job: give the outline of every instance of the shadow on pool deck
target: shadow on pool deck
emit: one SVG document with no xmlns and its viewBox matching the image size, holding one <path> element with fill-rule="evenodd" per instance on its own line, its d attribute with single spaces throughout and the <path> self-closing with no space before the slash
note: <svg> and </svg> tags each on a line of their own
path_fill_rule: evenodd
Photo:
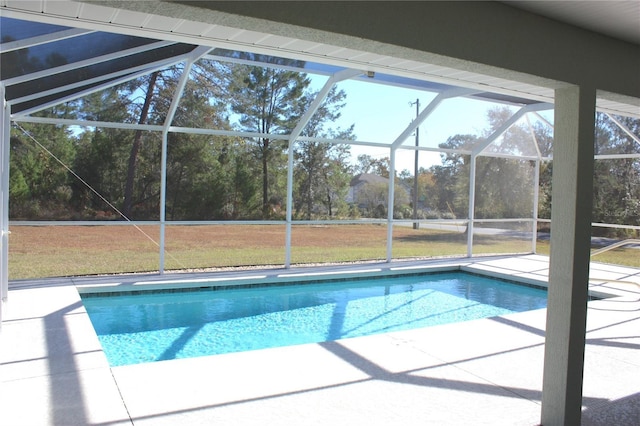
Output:
<svg viewBox="0 0 640 426">
<path fill-rule="evenodd" d="M 10 312 L 0 334 L 0 395 L 3 425 L 119 425 L 232 424 L 236 426 L 262 424 L 344 425 L 349 424 L 387 425 L 458 424 L 490 425 L 535 424 L 539 421 L 545 310 L 540 310 L 457 324 L 315 344 L 190 359 L 109 368 L 75 287 L 68 285 L 10 289 Z M 640 361 L 637 355 L 640 344 L 640 305 L 638 290 L 618 285 L 619 298 L 589 302 L 588 328 L 585 364 L 583 425 L 640 425 L 640 386 L 635 378 L 640 376 Z M 539 255 L 499 261 L 473 260 L 483 270 L 508 271 L 523 275 L 543 270 Z M 640 282 L 639 270 L 598 265 L 593 271 L 599 275 Z"/>
</svg>

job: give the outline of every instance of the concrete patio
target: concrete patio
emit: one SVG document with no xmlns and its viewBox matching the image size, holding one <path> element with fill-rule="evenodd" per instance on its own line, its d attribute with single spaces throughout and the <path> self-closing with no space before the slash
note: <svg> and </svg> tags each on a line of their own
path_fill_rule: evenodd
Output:
<svg viewBox="0 0 640 426">
<path fill-rule="evenodd" d="M 12 282 L 0 339 L 0 423 L 7 425 L 211 425 L 393 425 L 534 425 L 539 424 L 544 346 L 545 309 L 461 323 L 322 343 L 110 368 L 80 299 L 79 291 L 143 285 L 151 281 L 205 279 L 209 274 L 186 275 L 178 274 L 71 278 Z M 640 425 L 640 270 L 593 263 L 591 267 L 591 291 L 615 296 L 589 302 L 583 400 L 583 425 Z M 455 268 L 536 282 L 546 282 L 549 258 L 535 255 L 424 262 L 403 262 L 316 268 L 216 273 L 216 279 L 239 279 L 246 275 L 272 279 L 303 274 L 347 273 L 366 270 L 381 274 L 409 268 Z"/>
</svg>

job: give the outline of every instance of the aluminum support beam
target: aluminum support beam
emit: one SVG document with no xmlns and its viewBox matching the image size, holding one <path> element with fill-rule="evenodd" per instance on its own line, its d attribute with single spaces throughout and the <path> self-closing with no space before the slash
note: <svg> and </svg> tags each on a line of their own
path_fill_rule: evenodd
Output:
<svg viewBox="0 0 640 426">
<path fill-rule="evenodd" d="M 294 140 L 290 139 L 288 146 L 287 180 L 286 207 L 286 218 L 285 241 L 285 260 L 284 265 L 285 269 L 289 269 L 291 265 L 291 252 L 292 230 L 293 193 L 293 178 L 294 156 Z"/>
<path fill-rule="evenodd" d="M 33 37 L 27 39 L 17 40 L 0 44 L 0 53 L 4 53 L 33 47 L 40 45 L 63 40 L 95 32 L 94 30 L 88 30 L 76 28 L 69 29 L 56 32 Z"/>
<path fill-rule="evenodd" d="M 95 65 L 99 63 L 105 62 L 117 59 L 151 50 L 157 49 L 175 44 L 174 42 L 160 41 L 138 47 L 115 52 L 105 55 L 55 67 L 35 72 L 4 80 L 4 84 L 7 86 L 18 84 L 61 73 L 84 67 Z"/>
<path fill-rule="evenodd" d="M 164 69 L 173 65 L 184 61 L 187 55 L 179 55 L 163 60 L 157 61 L 115 72 L 98 76 L 94 78 L 78 81 L 74 83 L 39 92 L 18 98 L 11 99 L 13 104 L 17 104 L 53 95 L 89 85 L 102 82 L 101 84 L 63 98 L 66 100 L 71 97 L 77 98 L 88 94 L 130 81 L 153 72 Z M 30 109 L 31 113 L 42 110 L 62 102 L 63 101 L 55 100 L 34 108 Z M 27 114 L 25 112 L 20 112 L 19 115 Z"/>
<path fill-rule="evenodd" d="M 161 172 L 160 205 L 160 219 L 159 242 L 159 274 L 163 276 L 165 267 L 165 245 L 166 211 L 166 196 L 167 166 L 168 131 L 162 131 L 161 154 Z"/>
<path fill-rule="evenodd" d="M 184 69 L 175 91 L 163 125 L 162 136 L 161 167 L 160 209 L 160 230 L 159 253 L 159 273 L 164 275 L 165 261 L 165 239 L 166 217 L 166 196 L 167 170 L 167 153 L 169 128 L 177 110 L 179 102 L 189 77 L 190 71 L 193 65 L 198 59 L 206 54 L 212 48 L 208 47 L 200 46 L 193 51 L 185 65 Z"/>
<path fill-rule="evenodd" d="M 64 119 L 60 118 L 31 116 L 23 116 L 16 114 L 11 117 L 14 122 L 19 122 L 45 124 L 50 124 L 66 126 L 92 127 L 121 129 L 130 130 L 159 131 L 163 130 L 163 125 L 153 125 L 133 123 L 122 123 L 98 121 L 86 120 Z"/>
<path fill-rule="evenodd" d="M 533 112 L 533 113 L 537 118 L 543 122 L 552 129 L 554 128 L 554 124 L 551 123 L 551 122 L 541 115 L 536 111 L 537 112 Z"/>
<path fill-rule="evenodd" d="M 537 227 L 539 203 L 539 191 L 540 169 L 542 159 L 542 155 L 539 147 L 539 143 L 537 139 L 528 114 L 527 113 L 526 118 L 528 127 L 536 153 L 538 158 L 535 160 L 534 169 L 533 197 L 532 216 L 532 235 L 531 239 L 532 247 L 532 253 L 536 253 L 537 249 Z"/>
<path fill-rule="evenodd" d="M 387 232 L 386 262 L 391 262 L 392 258 L 392 249 L 393 227 L 395 196 L 395 166 L 396 148 L 391 147 L 390 152 L 390 164 L 389 177 L 388 200 Z"/>
<path fill-rule="evenodd" d="M 291 262 L 292 217 L 293 205 L 293 178 L 294 156 L 294 148 L 295 142 L 313 116 L 320 107 L 334 86 L 339 82 L 363 74 L 363 72 L 359 70 L 346 69 L 336 73 L 327 80 L 322 88 L 318 93 L 289 136 L 288 149 L 287 184 L 286 205 L 286 224 L 285 247 L 285 268 L 290 268 Z"/>
<path fill-rule="evenodd" d="M 596 89 L 575 86 L 556 90 L 555 105 L 556 122 L 554 142 L 554 163 L 552 183 L 553 199 L 551 222 L 552 229 L 544 364 L 541 421 L 546 426 L 580 425 L 581 411 L 590 254 L 591 220 L 593 188 L 595 111 Z"/>
<path fill-rule="evenodd" d="M 476 155 L 480 154 L 498 138 L 502 135 L 521 118 L 527 113 L 537 111 L 553 109 L 553 105 L 545 103 L 540 103 L 538 104 L 532 104 L 521 108 L 517 111 L 501 126 L 497 129 L 483 142 L 474 147 L 472 153 Z"/>
<path fill-rule="evenodd" d="M 115 79 L 109 82 L 86 89 L 45 103 L 42 103 L 32 108 L 22 111 L 15 116 L 26 116 L 63 103 L 68 102 L 113 86 L 141 77 L 142 75 L 151 74 L 152 72 L 162 70 L 185 60 L 185 55 L 179 55 L 168 59 L 152 63 L 143 71 L 132 74 L 120 79 Z M 131 68 L 132 72 L 135 68 Z"/>
<path fill-rule="evenodd" d="M 540 172 L 541 160 L 539 159 L 535 161 L 533 189 L 533 199 L 532 214 L 533 218 L 532 223 L 532 234 L 531 239 L 532 249 L 532 253 L 537 253 L 537 225 L 538 221 L 539 199 L 539 192 Z"/>
<path fill-rule="evenodd" d="M 0 96 L 2 100 L 2 107 L 0 111 L 0 218 L 0 327 L 2 322 L 4 304 L 8 299 L 8 262 L 9 210 L 9 180 L 10 158 L 10 107 L 5 100 L 5 87 L 0 84 Z"/>
<path fill-rule="evenodd" d="M 473 253 L 473 240 L 474 230 L 475 208 L 475 196 L 476 176 L 477 154 L 472 154 L 470 161 L 469 187 L 468 208 L 467 240 L 467 257 L 472 257 Z"/>
<path fill-rule="evenodd" d="M 476 90 L 461 88 L 449 90 L 438 94 L 424 109 L 395 140 L 391 145 L 394 149 L 400 146 L 437 108 L 444 100 L 457 97 L 467 96 L 479 92 Z"/>
<path fill-rule="evenodd" d="M 612 115 L 606 112 L 606 116 L 612 121 L 622 130 L 637 143 L 640 144 L 640 138 L 636 135 L 623 123 Z"/>
<path fill-rule="evenodd" d="M 594 159 L 598 160 L 607 159 L 639 159 L 640 157 L 640 153 L 635 153 L 637 154 L 612 154 L 596 155 L 595 154 Z"/>
</svg>

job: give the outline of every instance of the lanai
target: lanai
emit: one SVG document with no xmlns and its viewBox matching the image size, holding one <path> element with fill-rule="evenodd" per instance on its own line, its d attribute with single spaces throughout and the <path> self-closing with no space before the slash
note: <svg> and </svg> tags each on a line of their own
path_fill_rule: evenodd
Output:
<svg viewBox="0 0 640 426">
<path fill-rule="evenodd" d="M 547 348 L 547 354 L 562 354 L 553 359 L 564 360 L 575 369 L 549 364 L 545 378 L 544 420 L 546 406 L 549 418 L 570 417 L 580 405 L 581 353 L 586 294 L 590 221 L 582 212 L 589 211 L 593 154 L 592 133 L 595 108 L 616 114 L 638 116 L 638 99 L 640 95 L 638 46 L 585 31 L 498 4 L 451 5 L 437 4 L 407 4 L 401 11 L 390 9 L 390 4 L 291 4 L 281 10 L 267 5 L 200 4 L 152 2 L 126 4 L 109 2 L 49 2 L 29 4 L 6 2 L 1 12 L 8 17 L 54 23 L 70 27 L 62 37 L 73 37 L 87 30 L 114 31 L 158 39 L 149 56 L 143 54 L 144 48 L 135 48 L 128 53 L 140 55 L 141 61 L 135 71 L 126 66 L 105 77 L 112 82 L 136 72 L 144 73 L 175 60 L 193 61 L 214 47 L 267 53 L 320 62 L 345 69 L 332 74 L 333 81 L 361 75 L 391 74 L 433 83 L 446 96 L 492 92 L 521 99 L 525 112 L 556 103 L 556 139 L 554 192 L 573 195 L 554 205 L 553 222 L 560 224 L 553 238 L 554 250 L 552 261 Z M 97 89 L 106 82 L 104 74 L 89 82 L 78 83 L 72 73 L 76 65 L 58 70 L 70 79 L 56 82 L 43 93 L 41 88 L 17 95 L 11 92 L 21 81 L 2 82 L 3 94 L 12 111 L 3 110 L 4 159 L 7 160 L 9 122 L 36 105 L 45 105 L 47 101 L 59 102 L 67 95 L 73 96 L 85 89 Z M 6 260 L 8 215 L 6 201 L 3 205 L 3 284 L 7 281 Z M 473 34 L 474 45 L 465 37 L 460 37 L 459 27 Z M 414 129 L 410 127 L 396 140 L 400 144 Z M 540 62 L 532 52 L 544 53 L 547 59 Z M 7 182 L 8 167 L 3 166 L 3 183 Z M 170 123 L 166 123 L 163 133 L 170 131 Z M 45 70 L 40 77 L 44 78 L 52 70 Z M 603 58 L 594 65 L 592 57 Z M 3 188 L 3 200 L 9 197 Z M 421 118 L 428 116 L 428 106 Z M 122 55 L 116 52 L 110 60 Z"/>
</svg>

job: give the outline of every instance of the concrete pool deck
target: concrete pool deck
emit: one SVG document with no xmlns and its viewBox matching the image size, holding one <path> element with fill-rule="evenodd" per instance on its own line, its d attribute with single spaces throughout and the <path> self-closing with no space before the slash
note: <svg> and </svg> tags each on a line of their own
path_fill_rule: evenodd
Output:
<svg viewBox="0 0 640 426">
<path fill-rule="evenodd" d="M 79 291 L 156 284 L 163 280 L 197 280 L 230 278 L 239 283 L 246 275 L 266 280 L 295 275 L 359 272 L 386 273 L 395 270 L 427 267 L 457 268 L 519 278 L 532 282 L 547 280 L 548 257 L 531 255 L 525 256 L 366 264 L 334 267 L 260 270 L 206 274 L 138 275 L 37 280 L 11 282 L 0 339 L 0 423 L 8 425 L 356 425 L 532 425 L 539 424 L 544 346 L 545 309 L 455 324 L 321 343 L 110 368 L 80 299 Z M 616 297 L 589 302 L 583 400 L 583 425 L 640 425 L 640 269 L 592 263 L 590 289 Z"/>
</svg>

